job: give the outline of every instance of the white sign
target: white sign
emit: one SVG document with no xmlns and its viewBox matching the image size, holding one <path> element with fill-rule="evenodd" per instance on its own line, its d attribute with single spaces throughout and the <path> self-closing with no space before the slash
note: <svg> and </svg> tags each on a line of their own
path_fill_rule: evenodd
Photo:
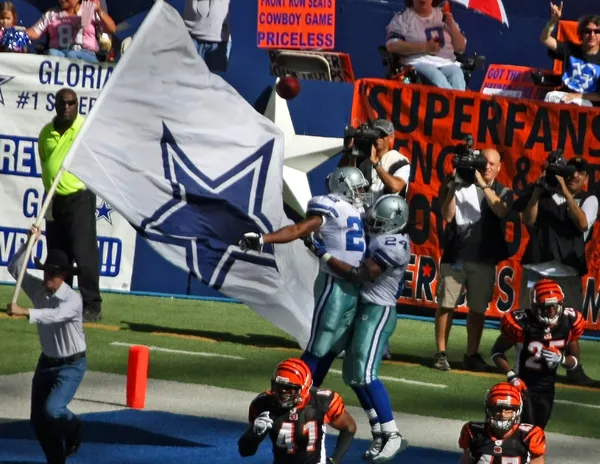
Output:
<svg viewBox="0 0 600 464">
<path fill-rule="evenodd" d="M 15 282 L 6 269 L 7 263 L 26 236 L 28 230 L 38 216 L 45 193 L 41 179 L 41 171 L 37 141 L 40 130 L 55 116 L 55 95 L 61 88 L 70 87 L 79 95 L 79 113 L 87 117 L 101 90 L 113 72 L 113 65 L 95 64 L 48 56 L 4 53 L 0 62 L 0 199 L 0 282 Z M 124 291 L 130 290 L 135 248 L 136 233 L 126 220 L 102 199 L 98 198 L 96 212 L 100 267 L 100 288 Z M 41 239 L 33 254 L 44 261 L 46 254 L 45 239 Z"/>
</svg>

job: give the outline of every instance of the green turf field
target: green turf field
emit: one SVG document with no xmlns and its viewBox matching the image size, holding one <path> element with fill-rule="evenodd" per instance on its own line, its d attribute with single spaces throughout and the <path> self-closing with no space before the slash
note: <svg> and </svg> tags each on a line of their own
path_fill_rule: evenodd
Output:
<svg viewBox="0 0 600 464">
<path fill-rule="evenodd" d="M 151 351 L 150 376 L 154 378 L 218 386 L 258 392 L 268 388 L 271 374 L 277 362 L 291 355 L 299 355 L 300 351 L 294 339 L 270 324 L 243 305 L 183 299 L 143 297 L 104 293 L 104 320 L 99 324 L 86 324 L 89 370 L 126 374 L 128 351 L 127 346 L 113 346 L 112 342 L 133 343 L 191 352 L 213 353 L 242 357 L 244 360 Z M 448 354 L 454 369 L 446 373 L 429 368 L 435 349 L 432 323 L 400 320 L 390 343 L 394 360 L 382 363 L 380 375 L 422 383 L 418 384 L 386 379 L 395 411 L 465 420 L 478 420 L 483 418 L 483 396 L 487 388 L 504 377 L 493 373 L 475 374 L 460 370 L 466 338 L 465 327 L 455 327 L 451 335 L 451 344 Z M 557 387 L 557 400 L 581 404 L 557 403 L 548 430 L 573 435 L 598 437 L 597 417 L 600 409 L 600 390 L 561 384 Z M 36 330 L 23 319 L 14 319 L 0 313 L 0 350 L 3 354 L 0 366 L 0 375 L 34 370 L 39 350 Z M 587 374 L 600 379 L 600 343 L 581 341 L 582 353 Z M 348 404 L 359 405 L 352 391 L 344 385 L 339 374 L 330 373 L 324 385 L 340 392 Z M 487 356 L 498 332 L 491 329 L 484 333 L 482 353 Z M 0 286 L 0 301 L 9 302 L 14 287 Z M 341 370 L 341 361 L 337 360 L 332 369 Z M 446 385 L 446 388 L 436 388 L 426 384 Z M 19 301 L 26 306 L 29 302 L 25 296 Z"/>
</svg>

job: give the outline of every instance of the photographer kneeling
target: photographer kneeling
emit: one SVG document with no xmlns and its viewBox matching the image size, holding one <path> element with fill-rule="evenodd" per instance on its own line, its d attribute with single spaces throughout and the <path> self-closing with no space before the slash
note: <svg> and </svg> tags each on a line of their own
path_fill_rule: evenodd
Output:
<svg viewBox="0 0 600 464">
<path fill-rule="evenodd" d="M 566 162 L 560 150 L 550 154 L 545 170 L 528 195 L 521 197 L 515 204 L 515 210 L 523 210 L 523 221 L 529 229 L 530 237 L 522 259 L 523 269 L 520 287 L 520 308 L 529 308 L 531 304 L 529 290 L 537 280 L 547 277 L 556 281 L 564 291 L 564 305 L 582 312 L 583 302 L 582 276 L 588 273 L 585 252 L 585 242 L 592 229 L 598 213 L 598 200 L 596 196 L 584 190 L 588 181 L 588 162 L 582 157 L 578 156 Z M 585 374 L 581 363 L 576 368 L 567 371 L 567 376 L 573 383 L 586 384 L 595 382 Z"/>
<path fill-rule="evenodd" d="M 501 166 L 501 155 L 493 148 L 484 149 L 481 153 L 471 150 L 472 139 L 468 139 L 466 144 L 458 147 L 453 163 L 456 171 L 445 179 L 440 192 L 443 219 L 448 222 L 445 232 L 437 296 L 438 300 L 435 321 L 435 331 L 437 350 L 433 367 L 445 371 L 450 370 L 446 350 L 454 313 L 462 293 L 466 289 L 468 307 L 467 326 L 467 351 L 463 359 L 464 368 L 474 371 L 485 371 L 489 367 L 478 351 L 484 326 L 486 309 L 492 299 L 496 278 L 496 264 L 509 257 L 508 246 L 505 237 L 503 218 L 509 213 L 513 195 L 510 190 L 496 180 Z"/>
<path fill-rule="evenodd" d="M 410 160 L 392 147 L 394 139 L 394 127 L 392 122 L 384 119 L 378 119 L 369 124 L 364 124 L 357 128 L 347 128 L 344 135 L 345 141 L 348 147 L 341 159 L 338 167 L 351 165 L 358 168 L 362 171 L 370 186 L 368 191 L 374 194 L 373 202 L 383 194 L 391 194 L 398 193 L 406 199 L 410 174 Z"/>
</svg>

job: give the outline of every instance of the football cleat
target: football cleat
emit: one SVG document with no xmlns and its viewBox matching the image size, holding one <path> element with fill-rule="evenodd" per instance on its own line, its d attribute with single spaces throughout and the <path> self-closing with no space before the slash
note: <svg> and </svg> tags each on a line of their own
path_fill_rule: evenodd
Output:
<svg viewBox="0 0 600 464">
<path fill-rule="evenodd" d="M 408 446 L 408 442 L 400 433 L 396 432 L 390 433 L 383 433 L 383 447 L 380 453 L 372 458 L 372 462 L 377 462 L 377 463 L 390 461 L 394 456 L 405 450 Z"/>
<path fill-rule="evenodd" d="M 363 455 L 363 459 L 371 460 L 380 453 L 383 447 L 383 436 L 382 432 L 372 432 L 373 438 L 369 447 Z"/>
</svg>

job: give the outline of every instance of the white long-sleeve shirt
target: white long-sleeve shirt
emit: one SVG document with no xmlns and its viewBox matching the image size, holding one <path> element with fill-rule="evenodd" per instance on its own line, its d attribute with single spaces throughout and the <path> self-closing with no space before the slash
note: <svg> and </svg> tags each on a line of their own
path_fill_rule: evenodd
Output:
<svg viewBox="0 0 600 464">
<path fill-rule="evenodd" d="M 227 42 L 230 40 L 229 19 L 229 12 L 230 0 L 186 0 L 184 11 L 182 16 L 185 24 L 191 36 L 197 40 L 209 42 Z"/>
<path fill-rule="evenodd" d="M 21 287 L 31 300 L 34 306 L 29 312 L 29 322 L 37 325 L 42 352 L 48 357 L 57 358 L 67 357 L 86 350 L 86 342 L 83 327 L 83 305 L 81 296 L 64 282 L 54 294 L 50 294 L 45 288 L 42 280 L 32 275 L 26 271 Z M 13 278 L 17 279 L 22 266 L 26 265 L 24 253 L 27 243 L 23 243 L 8 264 L 8 269 Z"/>
</svg>

